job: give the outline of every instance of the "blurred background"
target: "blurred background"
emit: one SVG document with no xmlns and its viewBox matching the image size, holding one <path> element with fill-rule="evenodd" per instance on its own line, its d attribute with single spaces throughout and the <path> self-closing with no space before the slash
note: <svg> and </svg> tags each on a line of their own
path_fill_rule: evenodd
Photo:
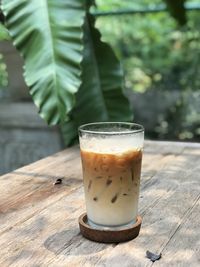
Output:
<svg viewBox="0 0 200 267">
<path fill-rule="evenodd" d="M 200 47 L 200 1 L 168 0 L 123 0 L 97 0 L 95 8 L 91 11 L 97 17 L 97 25 L 101 32 L 104 40 L 111 44 L 122 63 L 125 74 L 125 83 L 126 89 L 125 93 L 129 99 L 134 117 L 134 121 L 144 125 L 146 130 L 146 139 L 186 141 L 196 142 L 200 141 Z M 0 174 L 8 172 L 60 150 L 64 147 L 62 136 L 58 127 L 48 127 L 40 117 L 30 97 L 22 76 L 22 61 L 18 53 L 12 45 L 5 30 L 0 25 L 0 153 L 1 157 L 0 166 Z"/>
</svg>

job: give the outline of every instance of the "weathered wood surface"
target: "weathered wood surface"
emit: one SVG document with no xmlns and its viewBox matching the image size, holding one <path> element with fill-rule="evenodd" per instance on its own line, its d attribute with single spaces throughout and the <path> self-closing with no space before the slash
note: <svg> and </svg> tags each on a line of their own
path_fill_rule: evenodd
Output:
<svg viewBox="0 0 200 267">
<path fill-rule="evenodd" d="M 54 267 L 65 266 L 79 266 L 83 267 L 102 266 L 114 267 L 155 266 L 185 266 L 195 267 L 200 266 L 200 226 L 199 222 L 200 206 L 200 144 L 164 142 L 155 142 L 147 141 L 145 147 L 141 184 L 140 205 L 140 213 L 144 219 L 139 237 L 134 240 L 119 244 L 100 244 L 86 240 L 80 235 L 77 222 L 78 216 L 85 211 L 79 152 L 78 148 L 71 148 L 5 175 L 0 178 L 0 266 L 27 266 L 31 267 L 50 266 Z M 156 253 L 162 253 L 162 258 L 154 263 L 145 257 L 146 249 Z M 54 185 L 56 178 L 63 178 L 63 183 L 59 185 Z"/>
</svg>

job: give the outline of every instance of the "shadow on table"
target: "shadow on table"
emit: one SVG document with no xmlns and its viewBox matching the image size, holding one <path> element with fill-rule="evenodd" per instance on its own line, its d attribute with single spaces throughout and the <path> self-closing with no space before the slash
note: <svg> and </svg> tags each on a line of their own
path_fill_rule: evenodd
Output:
<svg viewBox="0 0 200 267">
<path fill-rule="evenodd" d="M 49 237 L 48 237 L 44 243 L 45 248 L 56 254 L 73 255 L 88 255 L 102 251 L 108 248 L 109 247 L 113 247 L 116 245 L 114 244 L 109 244 L 99 243 L 93 242 L 88 240 L 83 237 L 82 236 L 77 228 L 66 230 L 59 232 L 56 233 Z"/>
</svg>

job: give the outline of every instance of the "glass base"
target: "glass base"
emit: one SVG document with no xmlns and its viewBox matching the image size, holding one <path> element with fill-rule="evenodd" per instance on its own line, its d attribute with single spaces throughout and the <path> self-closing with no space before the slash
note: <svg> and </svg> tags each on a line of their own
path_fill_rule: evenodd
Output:
<svg viewBox="0 0 200 267">
<path fill-rule="evenodd" d="M 106 225 L 97 224 L 92 221 L 88 218 L 88 223 L 92 228 L 100 230 L 111 230 L 109 231 L 114 230 L 112 231 L 122 230 L 130 227 L 136 223 L 136 220 L 131 221 L 126 224 L 118 225 L 110 225 L 104 226 Z"/>
</svg>

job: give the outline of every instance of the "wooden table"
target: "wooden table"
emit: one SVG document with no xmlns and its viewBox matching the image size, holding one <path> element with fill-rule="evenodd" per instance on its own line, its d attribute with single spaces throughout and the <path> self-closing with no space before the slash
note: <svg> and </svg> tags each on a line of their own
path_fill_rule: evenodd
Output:
<svg viewBox="0 0 200 267">
<path fill-rule="evenodd" d="M 78 148 L 71 148 L 5 175 L 0 178 L 0 266 L 26 266 L 30 267 L 49 266 L 55 267 L 60 266 L 85 266 L 89 267 L 96 266 L 122 267 L 145 266 L 183 266 L 196 267 L 200 266 L 200 152 L 200 144 L 168 142 L 155 142 L 147 141 L 145 147 L 141 184 L 140 207 L 140 213 L 143 218 L 143 222 L 140 234 L 135 240 L 119 244 L 105 244 L 92 242 L 85 239 L 80 235 L 77 220 L 78 216 L 85 210 L 79 152 Z M 162 253 L 162 259 L 153 263 L 145 257 L 146 249 L 156 253 Z M 56 178 L 63 178 L 63 183 L 59 185 L 54 185 Z"/>
</svg>

